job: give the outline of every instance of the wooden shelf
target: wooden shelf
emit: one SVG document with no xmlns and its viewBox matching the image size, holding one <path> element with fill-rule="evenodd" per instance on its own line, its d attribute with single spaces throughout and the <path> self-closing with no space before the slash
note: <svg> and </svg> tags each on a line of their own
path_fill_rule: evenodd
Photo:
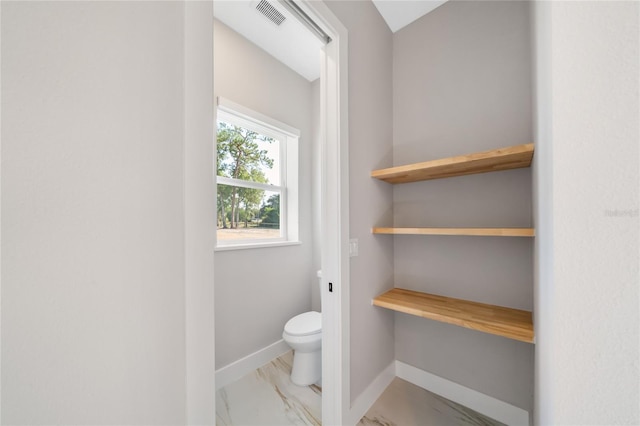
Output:
<svg viewBox="0 0 640 426">
<path fill-rule="evenodd" d="M 395 288 L 372 299 L 374 305 L 404 313 L 464 327 L 529 343 L 533 343 L 534 338 L 532 318 L 531 312 L 451 298 L 424 293 L 399 288 Z"/>
<path fill-rule="evenodd" d="M 473 174 L 529 167 L 531 163 L 534 151 L 534 144 L 530 143 L 459 156 L 400 166 L 372 171 L 371 176 L 392 184 L 405 183 Z"/>
<path fill-rule="evenodd" d="M 374 227 L 372 230 L 373 234 L 413 235 L 446 235 L 469 236 L 490 236 L 513 237 L 533 237 L 535 233 L 533 228 L 407 228 L 385 227 Z"/>
</svg>

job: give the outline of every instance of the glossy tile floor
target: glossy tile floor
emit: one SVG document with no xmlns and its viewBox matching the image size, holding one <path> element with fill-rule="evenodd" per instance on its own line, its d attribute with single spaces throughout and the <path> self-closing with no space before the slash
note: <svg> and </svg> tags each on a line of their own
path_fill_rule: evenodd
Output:
<svg viewBox="0 0 640 426">
<path fill-rule="evenodd" d="M 358 424 L 364 426 L 406 426 L 413 425 L 454 426 L 471 425 L 486 426 L 503 425 L 498 422 L 472 410 L 432 393 L 396 377 Z"/>
<path fill-rule="evenodd" d="M 321 425 L 321 388 L 315 385 L 304 387 L 294 385 L 290 380 L 290 374 L 293 356 L 291 351 L 238 380 L 220 389 L 216 395 L 216 423 L 220 426 L 279 425 Z M 464 426 L 468 425 L 491 426 L 502 424 L 478 413 L 427 391 L 396 377 L 386 390 L 361 420 L 358 425 L 367 426 Z"/>
<path fill-rule="evenodd" d="M 254 425 L 321 425 L 321 388 L 315 385 L 304 387 L 295 385 L 291 382 L 290 377 L 293 355 L 291 351 L 236 381 L 216 391 L 216 424 L 220 426 L 227 425 L 243 426 Z"/>
</svg>

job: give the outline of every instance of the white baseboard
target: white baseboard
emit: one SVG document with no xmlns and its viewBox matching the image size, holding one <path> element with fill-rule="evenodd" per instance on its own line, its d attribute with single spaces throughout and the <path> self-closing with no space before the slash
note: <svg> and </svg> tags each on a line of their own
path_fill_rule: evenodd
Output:
<svg viewBox="0 0 640 426">
<path fill-rule="evenodd" d="M 353 401 L 349 414 L 348 425 L 356 425 L 386 389 L 395 377 L 396 361 L 394 361 L 378 375 L 368 387 Z"/>
<path fill-rule="evenodd" d="M 236 381 L 245 375 L 268 363 L 274 359 L 288 352 L 291 348 L 282 339 L 241 359 L 216 370 L 215 375 L 215 382 L 216 390 Z"/>
<path fill-rule="evenodd" d="M 396 376 L 424 389 L 434 393 L 471 409 L 508 425 L 529 425 L 529 413 L 525 410 L 448 380 L 399 361 L 395 361 L 395 372 Z"/>
</svg>

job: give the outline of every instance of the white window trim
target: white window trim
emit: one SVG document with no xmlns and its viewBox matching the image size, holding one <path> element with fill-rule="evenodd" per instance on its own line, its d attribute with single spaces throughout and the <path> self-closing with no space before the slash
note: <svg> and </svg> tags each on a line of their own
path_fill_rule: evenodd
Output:
<svg viewBox="0 0 640 426">
<path fill-rule="evenodd" d="M 229 121 L 281 141 L 280 145 L 281 185 L 272 185 L 229 178 L 215 175 L 216 189 L 215 199 L 217 205 L 217 184 L 223 184 L 251 188 L 262 189 L 280 194 L 280 225 L 281 237 L 266 239 L 251 239 L 218 241 L 216 232 L 216 251 L 274 247 L 302 244 L 299 240 L 298 148 L 300 133 L 298 129 L 224 98 L 218 97 L 217 121 Z"/>
<path fill-rule="evenodd" d="M 254 241 L 251 243 L 247 243 L 245 244 L 239 243 L 231 245 L 227 245 L 217 246 L 214 250 L 218 252 L 221 251 L 230 251 L 250 249 L 263 248 L 272 248 L 301 245 L 303 243 L 299 241 L 285 241 L 259 240 L 242 240 L 245 241 Z M 262 241 L 259 243 L 255 243 L 255 241 Z"/>
<path fill-rule="evenodd" d="M 248 120 L 252 122 L 258 122 L 267 127 L 279 133 L 287 134 L 285 135 L 300 138 L 300 131 L 293 127 L 253 110 L 222 97 L 217 97 L 218 111 L 229 113 Z"/>
<path fill-rule="evenodd" d="M 235 186 L 252 189 L 260 189 L 273 192 L 281 192 L 281 193 L 286 191 L 286 185 L 281 186 L 277 185 L 268 184 L 259 182 L 254 182 L 240 179 L 230 178 L 222 176 L 217 176 L 217 183 L 220 184 Z"/>
</svg>

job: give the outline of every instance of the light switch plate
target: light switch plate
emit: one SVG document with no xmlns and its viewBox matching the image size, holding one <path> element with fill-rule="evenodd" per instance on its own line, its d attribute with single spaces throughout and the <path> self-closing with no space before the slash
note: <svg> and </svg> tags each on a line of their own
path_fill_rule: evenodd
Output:
<svg viewBox="0 0 640 426">
<path fill-rule="evenodd" d="M 355 238 L 349 240 L 349 255 L 350 257 L 354 257 L 358 256 L 359 250 L 358 241 L 359 240 Z"/>
</svg>

